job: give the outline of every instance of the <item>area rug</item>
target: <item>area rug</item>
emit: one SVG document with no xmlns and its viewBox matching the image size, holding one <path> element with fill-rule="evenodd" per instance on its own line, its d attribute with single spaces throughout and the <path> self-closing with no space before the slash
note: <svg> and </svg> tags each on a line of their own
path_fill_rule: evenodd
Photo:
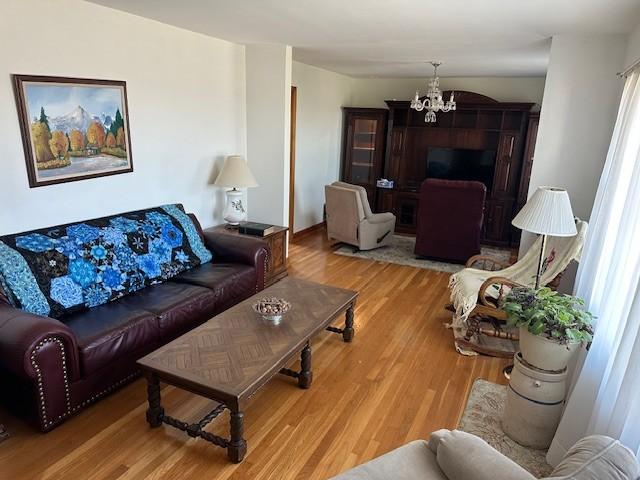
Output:
<svg viewBox="0 0 640 480">
<path fill-rule="evenodd" d="M 408 236 L 394 235 L 390 245 L 367 251 L 354 251 L 354 247 L 347 245 L 343 245 L 334 251 L 336 254 L 395 264 L 406 265 L 414 267 L 452 273 L 457 272 L 464 268 L 464 265 L 429 260 L 416 258 L 414 251 L 416 238 L 412 236 Z M 481 253 L 495 258 L 500 261 L 505 262 L 509 261 L 511 252 L 507 249 L 503 249 L 490 247 L 482 247 Z"/>
<path fill-rule="evenodd" d="M 462 417 L 459 424 L 458 429 L 475 435 L 483 439 L 494 448 L 524 468 L 537 478 L 548 476 L 553 468 L 547 464 L 545 458 L 547 451 L 527 448 L 520 445 L 508 437 L 503 431 L 501 425 L 501 420 L 506 398 L 506 386 L 497 384 L 481 379 L 476 379 L 473 385 Z"/>
</svg>

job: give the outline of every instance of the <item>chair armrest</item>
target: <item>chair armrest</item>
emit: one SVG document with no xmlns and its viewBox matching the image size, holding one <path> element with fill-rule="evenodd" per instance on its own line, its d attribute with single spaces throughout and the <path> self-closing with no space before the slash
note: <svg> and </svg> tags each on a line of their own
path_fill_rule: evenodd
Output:
<svg viewBox="0 0 640 480">
<path fill-rule="evenodd" d="M 241 235 L 235 235 L 218 232 L 213 228 L 203 230 L 203 236 L 206 247 L 210 249 L 214 254 L 213 263 L 239 263 L 251 266 L 255 268 L 257 277 L 257 291 L 264 289 L 264 281 L 266 272 L 268 255 L 270 255 L 267 244 L 264 240 Z"/>
<path fill-rule="evenodd" d="M 535 477 L 511 460 L 493 448 L 483 440 L 471 434 L 461 431 L 440 430 L 432 433 L 429 443 L 429 447 L 436 455 L 438 465 L 449 480 L 536 480 Z"/>
<path fill-rule="evenodd" d="M 38 377 L 33 362 L 33 355 L 42 347 L 43 343 L 49 339 L 63 343 L 67 374 L 71 380 L 79 377 L 79 369 L 78 348 L 75 335 L 71 329 L 56 319 L 32 314 L 13 307 L 5 303 L 0 303 L 0 365 L 18 378 L 33 380 Z"/>
<path fill-rule="evenodd" d="M 518 287 L 524 287 L 524 286 L 505 277 L 497 276 L 490 277 L 484 281 L 479 290 L 478 297 L 481 304 L 487 307 L 496 308 L 497 310 L 496 304 L 499 305 L 505 293 L 505 287 L 513 288 Z M 498 293 L 497 297 L 491 297 L 487 295 L 487 290 L 495 285 L 498 289 Z"/>
<path fill-rule="evenodd" d="M 372 214 L 364 219 L 367 221 L 374 224 L 386 223 L 395 220 L 395 215 L 390 212 L 385 212 L 383 213 Z"/>
<path fill-rule="evenodd" d="M 473 256 L 468 259 L 465 265 L 466 268 L 477 268 L 483 270 L 492 271 L 497 271 L 506 268 L 511 265 L 506 262 L 499 261 L 493 257 L 486 255 L 479 254 Z M 477 264 L 477 266 L 473 266 Z"/>
<path fill-rule="evenodd" d="M 629 479 L 638 479 L 640 474 L 640 466 L 633 451 L 625 446 L 618 440 L 602 435 L 592 435 L 583 438 L 571 447 L 564 457 L 549 476 L 547 480 L 561 480 L 565 479 L 580 480 Z"/>
</svg>

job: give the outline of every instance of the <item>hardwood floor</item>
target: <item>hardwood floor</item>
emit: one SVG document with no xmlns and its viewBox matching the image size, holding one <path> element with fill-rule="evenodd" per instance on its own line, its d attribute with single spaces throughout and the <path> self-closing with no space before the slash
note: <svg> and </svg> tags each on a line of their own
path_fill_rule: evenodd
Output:
<svg viewBox="0 0 640 480">
<path fill-rule="evenodd" d="M 0 409 L 0 418 L 12 436 L 0 445 L 0 479 L 157 479 L 192 478 L 237 479 L 325 479 L 414 439 L 427 438 L 432 430 L 456 427 L 474 378 L 504 383 L 501 371 L 508 361 L 489 357 L 462 357 L 455 352 L 450 331 L 442 325 L 451 317 L 443 308 L 448 298 L 448 274 L 334 255 L 324 239 L 324 230 L 299 238 L 290 248 L 289 274 L 361 292 L 355 313 L 356 335 L 353 344 L 344 344 L 337 335 L 325 332 L 313 341 L 314 382 L 310 390 L 297 389 L 294 378 L 277 377 L 256 395 L 245 413 L 248 453 L 242 465 L 229 464 L 225 451 L 166 426 L 150 430 L 145 421 L 146 399 L 145 382 L 138 380 L 77 415 L 49 434 L 42 434 Z M 171 387 L 162 388 L 163 405 L 168 413 L 186 420 L 198 419 L 210 410 L 210 401 Z M 227 437 L 229 414 L 223 414 L 206 429 Z"/>
</svg>

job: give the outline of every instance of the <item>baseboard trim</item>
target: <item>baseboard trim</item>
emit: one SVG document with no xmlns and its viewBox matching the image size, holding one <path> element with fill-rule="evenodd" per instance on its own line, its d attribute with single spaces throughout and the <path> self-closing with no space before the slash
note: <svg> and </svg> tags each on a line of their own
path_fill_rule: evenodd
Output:
<svg viewBox="0 0 640 480">
<path fill-rule="evenodd" d="M 323 229 L 326 225 L 326 221 L 325 223 L 324 221 L 306 228 L 297 232 L 293 233 L 292 238 L 292 240 L 295 240 L 314 232 L 318 230 Z"/>
</svg>

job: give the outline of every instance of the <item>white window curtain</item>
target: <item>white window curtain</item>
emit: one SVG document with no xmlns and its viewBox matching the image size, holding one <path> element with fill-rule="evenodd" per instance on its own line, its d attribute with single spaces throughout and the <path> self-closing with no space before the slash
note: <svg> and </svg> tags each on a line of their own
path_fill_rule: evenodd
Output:
<svg viewBox="0 0 640 480">
<path fill-rule="evenodd" d="M 556 465 L 569 448 L 581 437 L 592 434 L 604 434 L 619 439 L 638 455 L 640 451 L 640 179 L 640 71 L 636 71 L 627 77 L 609 151 L 598 189 L 585 246 L 577 276 L 575 294 L 585 299 L 587 308 L 597 316 L 594 341 L 584 360 L 547 457 L 550 464 Z"/>
</svg>

